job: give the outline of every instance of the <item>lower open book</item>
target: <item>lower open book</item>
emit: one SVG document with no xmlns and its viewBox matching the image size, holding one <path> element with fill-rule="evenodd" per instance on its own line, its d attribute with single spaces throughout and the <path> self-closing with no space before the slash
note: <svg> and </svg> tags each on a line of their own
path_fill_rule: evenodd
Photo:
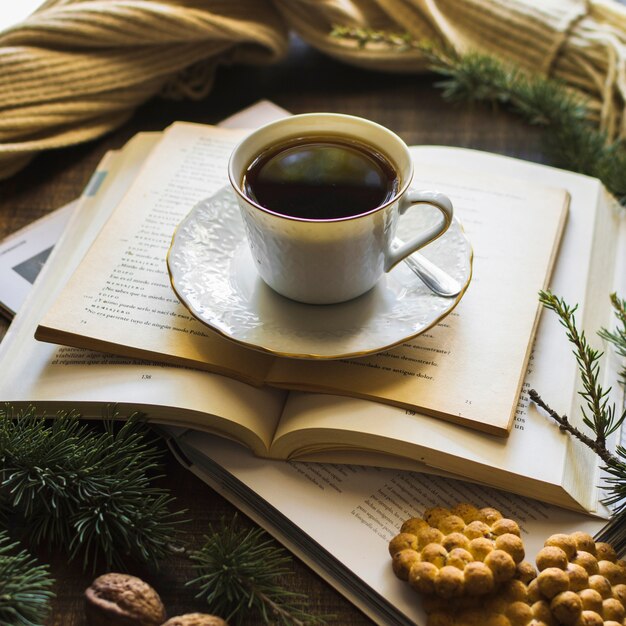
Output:
<svg viewBox="0 0 626 626">
<path fill-rule="evenodd" d="M 289 393 L 289 418 L 277 435 L 296 444 L 301 457 L 321 463 L 296 462 L 293 454 L 275 454 L 292 460 L 276 461 L 255 457 L 250 450 L 225 438 L 238 436 L 259 453 L 270 451 L 257 443 L 276 440 L 278 408 L 286 408 L 286 392 L 254 387 L 217 374 L 39 342 L 33 337 L 44 312 L 50 307 L 143 166 L 146 156 L 159 137 L 141 133 L 119 152 L 105 157 L 56 247 L 0 347 L 3 375 L 0 385 L 0 399 L 19 407 L 33 404 L 50 415 L 59 409 L 77 409 L 85 417 L 99 417 L 113 402 L 124 412 L 143 411 L 153 423 L 168 424 L 171 446 L 190 469 L 256 521 L 379 624 L 425 624 L 425 618 L 415 593 L 392 573 L 387 544 L 404 520 L 431 506 L 470 501 L 477 505 L 492 505 L 521 523 L 528 558 L 532 560 L 545 539 L 553 533 L 584 530 L 595 534 L 605 521 L 512 495 L 514 491 L 580 510 L 597 511 L 598 458 L 586 447 L 564 434 L 528 401 L 527 390 L 534 385 L 559 410 L 577 409 L 576 365 L 557 319 L 543 315 L 516 412 L 514 427 L 508 439 L 466 429 L 440 419 L 360 399 L 309 393 Z M 582 327 L 591 332 L 611 325 L 608 291 L 624 292 L 626 224 L 596 179 L 512 159 L 457 148 L 417 147 L 412 150 L 417 163 L 454 165 L 457 175 L 465 167 L 470 178 L 477 172 L 517 180 L 522 186 L 536 183 L 566 189 L 571 196 L 570 220 L 564 236 L 552 286 L 571 303 L 578 303 Z M 178 319 L 185 315 L 167 283 L 164 253 L 152 243 L 153 232 L 141 245 L 153 248 L 156 286 L 164 291 L 154 299 L 167 316 Z M 124 261 L 115 270 L 118 281 L 106 285 L 102 307 L 113 307 L 128 278 Z M 197 188 L 183 188 L 202 197 L 213 192 L 202 173 Z M 487 401 L 498 394 L 500 382 L 495 378 L 482 392 Z M 475 285 L 480 281 L 480 238 L 474 237 L 477 251 Z M 466 185 L 459 192 L 461 209 L 473 189 Z M 499 329 L 503 333 L 511 332 L 511 320 L 505 314 Z M 519 267 L 524 269 L 532 255 L 529 248 L 521 255 Z M 452 473 L 478 482 L 471 484 L 449 478 Z M 220 437 L 171 425 L 222 433 Z M 259 354 L 251 352 L 245 358 L 253 367 Z M 476 485 L 488 481 L 506 492 Z M 150 280 L 132 282 L 140 292 Z M 179 216 L 168 213 L 172 231 Z M 473 223 L 469 204 L 465 224 Z M 214 157 L 214 143 L 203 149 Z M 380 469 L 387 463 L 404 469 Z M 161 241 L 170 241 L 170 229 Z M 158 327 L 151 314 L 147 322 Z"/>
<path fill-rule="evenodd" d="M 387 545 L 405 519 L 415 516 L 432 506 L 450 506 L 465 501 L 481 506 L 492 506 L 520 523 L 528 561 L 533 559 L 547 537 L 557 532 L 570 533 L 578 529 L 595 535 L 606 521 L 478 485 L 433 475 L 355 465 L 273 461 L 258 458 L 241 445 L 209 434 L 191 430 L 167 428 L 165 432 L 172 450 L 184 465 L 267 531 L 374 621 L 385 626 L 427 624 L 417 593 L 393 574 Z"/>
</svg>

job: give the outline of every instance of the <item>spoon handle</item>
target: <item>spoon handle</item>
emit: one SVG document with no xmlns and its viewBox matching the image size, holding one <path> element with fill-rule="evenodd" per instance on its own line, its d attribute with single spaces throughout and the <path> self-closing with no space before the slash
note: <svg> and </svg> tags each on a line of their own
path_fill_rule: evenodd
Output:
<svg viewBox="0 0 626 626">
<path fill-rule="evenodd" d="M 422 255 L 418 253 L 413 254 L 403 260 L 419 278 L 436 294 L 445 297 L 455 297 L 461 292 L 462 288 L 459 282 L 450 276 L 444 271 L 427 259 Z"/>
</svg>

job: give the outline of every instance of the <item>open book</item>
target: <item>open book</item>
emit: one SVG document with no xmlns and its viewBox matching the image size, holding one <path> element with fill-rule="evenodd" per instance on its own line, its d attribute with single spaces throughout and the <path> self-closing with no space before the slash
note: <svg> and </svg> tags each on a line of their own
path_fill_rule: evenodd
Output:
<svg viewBox="0 0 626 626">
<path fill-rule="evenodd" d="M 74 201 L 46 215 L 9 236 L 0 242 L 0 314 L 10 319 L 14 316 L 29 292 L 34 281 L 48 257 L 53 247 L 65 228 L 75 205 Z"/>
<path fill-rule="evenodd" d="M 595 456 L 536 411 L 522 391 L 516 410 L 514 427 L 507 439 L 467 429 L 437 418 L 380 403 L 335 395 L 306 393 L 251 386 L 237 380 L 203 371 L 146 362 L 81 349 L 36 342 L 32 336 L 43 314 L 55 300 L 141 168 L 147 153 L 160 138 L 150 135 L 138 135 L 117 155 L 110 155 L 101 168 L 99 192 L 80 201 L 76 213 L 0 347 L 0 361 L 4 374 L 0 383 L 0 399 L 14 403 L 33 404 L 49 412 L 57 408 L 75 407 L 87 417 L 101 417 L 103 407 L 116 403 L 120 410 L 142 410 L 152 421 L 209 431 L 242 442 L 258 456 L 377 465 L 461 475 L 468 479 L 572 508 L 597 510 L 597 465 Z M 570 216 L 555 269 L 553 288 L 571 302 L 580 302 L 583 325 L 590 330 L 611 324 L 607 294 L 616 287 L 613 269 L 616 260 L 618 236 L 622 226 L 598 180 L 546 167 L 469 150 L 429 147 L 414 150 L 415 158 L 433 166 L 480 173 L 517 179 L 522 186 L 565 187 L 571 195 Z M 553 406 L 580 421 L 579 411 L 575 411 L 576 365 L 558 321 L 544 314 L 539 325 L 535 349 L 523 387 L 535 386 Z M 478 391 L 489 399 L 498 396 L 500 378 Z M 247 351 L 250 359 L 263 356 Z M 503 320 L 502 332 L 511 330 Z M 175 301 L 169 292 L 162 297 Z"/>
<path fill-rule="evenodd" d="M 174 228 L 196 203 L 225 185 L 227 160 L 242 132 L 179 122 L 170 127 L 146 159 L 146 163 L 61 294 L 38 326 L 38 340 L 204 369 L 231 376 L 249 384 L 351 396 L 395 405 L 435 416 L 492 434 L 506 436 L 511 428 L 539 314 L 537 292 L 548 284 L 567 214 L 568 194 L 563 190 L 495 176 L 491 170 L 479 173 L 471 167 L 472 155 L 461 152 L 453 158 L 453 165 L 431 164 L 428 149 L 414 149 L 417 175 L 415 188 L 438 188 L 452 198 L 475 251 L 473 280 L 462 301 L 443 322 L 398 347 L 367 357 L 327 361 L 281 358 L 239 346 L 201 324 L 178 301 L 171 288 L 165 259 Z M 356 325 L 351 333 L 342 326 L 325 329 L 326 336 L 355 334 L 370 306 L 366 296 L 355 302 L 350 320 Z M 286 315 L 303 315 L 301 308 L 290 311 L 291 302 L 283 299 Z M 419 280 L 407 271 L 408 280 Z M 253 337 L 256 326 L 247 331 Z"/>
<path fill-rule="evenodd" d="M 424 626 L 427 621 L 418 596 L 407 584 L 393 575 L 388 550 L 389 540 L 398 533 L 403 520 L 419 515 L 432 506 L 453 506 L 459 502 L 471 502 L 478 506 L 492 506 L 520 523 L 527 559 L 532 562 L 548 537 L 556 533 L 589 532 L 592 536 L 604 525 L 602 520 L 464 482 L 410 472 L 349 465 L 272 462 L 256 458 L 241 446 L 204 433 L 187 431 L 182 433 L 172 432 L 170 444 L 182 463 L 271 534 L 378 624 L 389 626 Z"/>
</svg>

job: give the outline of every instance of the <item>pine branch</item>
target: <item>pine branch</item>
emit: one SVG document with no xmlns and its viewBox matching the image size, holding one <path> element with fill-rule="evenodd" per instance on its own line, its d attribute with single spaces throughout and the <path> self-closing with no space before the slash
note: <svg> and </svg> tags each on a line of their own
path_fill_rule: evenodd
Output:
<svg viewBox="0 0 626 626">
<path fill-rule="evenodd" d="M 55 596 L 51 590 L 53 582 L 49 575 L 47 566 L 37 565 L 35 560 L 23 550 L 16 551 L 17 544 L 9 541 L 6 532 L 0 530 L 0 624 L 15 626 L 35 626 L 42 624 L 49 611 L 49 602 Z"/>
<path fill-rule="evenodd" d="M 568 340 L 574 345 L 574 353 L 579 367 L 584 391 L 579 392 L 587 407 L 587 411 L 583 408 L 583 422 L 592 430 L 596 437 L 596 442 L 599 447 L 606 448 L 606 438 L 618 429 L 626 418 L 626 412 L 619 417 L 615 416 L 615 406 L 609 406 L 608 397 L 611 389 L 604 390 L 598 382 L 599 368 L 599 363 L 602 353 L 595 350 L 589 345 L 584 332 L 579 332 L 577 328 L 574 314 L 578 306 L 569 307 L 564 300 L 547 291 L 541 291 L 540 296 L 540 302 L 547 308 L 555 312 L 561 324 L 565 327 Z"/>
<path fill-rule="evenodd" d="M 619 514 L 626 510 L 626 449 L 618 445 L 615 454 L 611 453 L 606 446 L 607 437 L 620 429 L 626 418 L 626 409 L 617 417 L 614 405 L 608 406 L 608 396 L 610 389 L 604 390 L 598 382 L 600 352 L 595 351 L 589 346 L 584 333 L 578 331 L 574 315 L 577 308 L 568 306 L 564 300 L 547 291 L 541 291 L 540 300 L 543 305 L 557 314 L 560 322 L 565 328 L 568 339 L 574 346 L 574 354 L 578 364 L 584 391 L 579 392 L 586 404 L 590 415 L 583 410 L 583 421 L 595 435 L 595 439 L 587 435 L 571 424 L 566 415 L 560 415 L 546 404 L 534 389 L 530 391 L 530 398 L 557 422 L 562 430 L 566 431 L 593 450 L 605 463 L 604 469 L 609 476 L 605 479 L 605 489 L 610 493 L 604 502 L 609 505 L 615 505 L 614 513 Z M 626 355 L 626 303 L 613 294 L 611 300 L 622 327 L 612 333 L 603 328 L 598 334 L 613 342 L 622 356 Z"/>
<path fill-rule="evenodd" d="M 609 462 L 604 469 L 610 475 L 604 479 L 610 495 L 605 499 L 605 503 L 610 506 L 613 506 L 615 515 L 623 514 L 626 510 L 626 449 L 619 445 L 616 450 L 618 457 Z"/>
<path fill-rule="evenodd" d="M 29 542 L 36 546 L 42 544 L 54 546 L 75 558 L 82 555 L 84 567 L 95 568 L 100 559 L 107 568 L 123 569 L 127 561 L 147 562 L 156 567 L 159 561 L 169 554 L 171 542 L 177 538 L 180 513 L 172 513 L 168 510 L 174 499 L 165 490 L 152 486 L 151 481 L 156 475 L 160 453 L 147 439 L 147 427 L 140 423 L 138 415 L 132 416 L 117 428 L 111 420 L 104 422 L 104 432 L 98 432 L 79 422 L 78 415 L 64 411 L 49 422 L 37 416 L 33 408 L 14 414 L 9 406 L 0 412 L 0 500 L 21 523 L 12 525 L 23 527 Z"/>
<path fill-rule="evenodd" d="M 626 359 L 626 301 L 619 298 L 614 292 L 611 296 L 611 302 L 616 316 L 621 325 L 612 332 L 605 329 L 600 330 L 599 335 L 604 339 L 610 342 L 615 348 L 617 354 L 621 357 Z M 620 373 L 622 384 L 626 385 L 626 366 L 625 364 Z"/>
<path fill-rule="evenodd" d="M 322 618 L 308 614 L 303 607 L 306 596 L 286 590 L 279 582 L 280 577 L 288 574 L 289 558 L 268 539 L 266 534 L 260 529 L 245 530 L 223 522 L 219 532 L 211 529 L 202 548 L 189 554 L 198 576 L 186 584 L 199 588 L 197 597 L 203 597 L 214 613 L 225 616 L 226 621 L 240 622 L 244 614 L 252 610 L 265 625 L 276 623 L 284 625 L 301 626 L 326 623 Z"/>
<path fill-rule="evenodd" d="M 430 42 L 413 39 L 410 35 L 348 27 L 335 26 L 330 35 L 360 47 L 371 45 L 386 47 L 399 53 L 418 49 L 429 62 L 432 70 L 445 78 L 435 84 L 442 89 L 444 99 L 455 102 L 485 102 L 508 106 L 529 123 L 545 127 L 542 136 L 545 153 L 554 165 L 599 178 L 622 204 L 626 206 L 626 144 L 622 141 L 609 143 L 605 133 L 596 128 L 589 120 L 589 110 L 585 99 L 559 81 L 532 74 L 487 55 L 472 52 L 461 56 L 453 50 L 439 47 Z"/>
<path fill-rule="evenodd" d="M 619 459 L 612 454 L 608 449 L 597 441 L 586 435 L 570 422 L 566 415 L 561 415 L 548 406 L 535 389 L 530 389 L 529 394 L 532 401 L 543 410 L 558 423 L 561 430 L 569 433 L 593 450 L 607 465 L 619 463 Z"/>
</svg>

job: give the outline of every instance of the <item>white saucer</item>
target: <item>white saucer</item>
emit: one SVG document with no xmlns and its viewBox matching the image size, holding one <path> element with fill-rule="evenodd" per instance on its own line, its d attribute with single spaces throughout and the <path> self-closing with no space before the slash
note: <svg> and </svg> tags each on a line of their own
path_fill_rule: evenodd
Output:
<svg viewBox="0 0 626 626">
<path fill-rule="evenodd" d="M 425 331 L 449 314 L 459 302 L 470 282 L 472 270 L 472 249 L 457 218 L 444 235 L 421 251 L 423 255 L 443 269 L 465 287 L 457 298 L 440 297 L 430 291 L 405 263 L 400 263 L 382 278 L 371 291 L 351 301 L 335 305 L 307 305 L 290 300 L 276 293 L 258 276 L 246 242 L 246 235 L 235 196 L 230 187 L 225 187 L 211 197 L 198 203 L 182 221 L 174 234 L 167 260 L 172 286 L 181 301 L 196 318 L 225 337 L 248 347 L 279 356 L 312 359 L 337 359 L 371 354 L 399 344 Z M 401 239 L 412 229 L 425 227 L 438 211 L 430 212 L 427 207 L 424 211 L 410 210 L 401 218 L 397 236 Z"/>
</svg>

